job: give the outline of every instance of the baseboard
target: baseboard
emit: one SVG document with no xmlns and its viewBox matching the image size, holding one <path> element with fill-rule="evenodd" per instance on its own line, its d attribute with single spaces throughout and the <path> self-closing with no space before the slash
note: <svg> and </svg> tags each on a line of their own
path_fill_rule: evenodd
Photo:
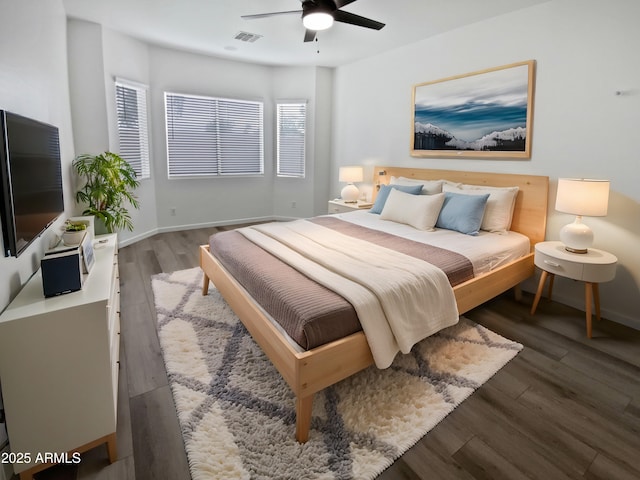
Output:
<svg viewBox="0 0 640 480">
<path fill-rule="evenodd" d="M 601 308 L 601 317 L 608 320 L 625 325 L 636 330 L 640 330 L 640 320 L 631 318 L 608 309 Z M 585 311 L 584 298 L 575 299 L 575 297 L 562 295 L 553 291 L 553 300 L 559 303 L 573 307 L 581 311 Z"/>
<path fill-rule="evenodd" d="M 627 326 L 636 330 L 640 330 L 640 319 L 636 319 L 602 307 L 601 312 L 601 317 L 614 322 Z M 563 295 L 558 289 L 554 289 L 553 294 L 553 301 L 572 307 L 584 312 L 585 310 L 584 298 L 577 298 L 574 296 Z M 531 290 L 529 282 L 528 283 L 523 284 L 523 290 L 527 291 L 535 295 L 536 289 Z"/>
<path fill-rule="evenodd" d="M 269 216 L 267 217 L 255 217 L 231 220 L 218 221 L 193 224 L 176 225 L 156 228 L 119 241 L 119 247 L 122 248 L 136 243 L 159 233 L 163 233 L 196 229 L 223 226 L 272 221 L 282 221 L 295 219 L 288 217 Z"/>
<path fill-rule="evenodd" d="M 150 237 L 160 232 L 158 230 L 157 228 L 148 231 L 123 240 L 119 239 L 119 243 L 118 244 L 119 248 L 125 247 L 129 245 L 134 244 L 140 241 Z"/>
<path fill-rule="evenodd" d="M 187 230 L 205 228 L 223 226 L 237 225 L 249 223 L 266 222 L 276 220 L 276 217 L 270 216 L 264 217 L 256 217 L 209 222 L 194 224 L 174 225 L 176 226 L 161 227 L 157 229 L 157 233 L 162 233 Z"/>
</svg>

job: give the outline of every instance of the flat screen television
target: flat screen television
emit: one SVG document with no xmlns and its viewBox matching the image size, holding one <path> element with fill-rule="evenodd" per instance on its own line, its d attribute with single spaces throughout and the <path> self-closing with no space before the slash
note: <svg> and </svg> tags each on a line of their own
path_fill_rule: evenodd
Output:
<svg viewBox="0 0 640 480">
<path fill-rule="evenodd" d="M 58 129 L 53 126 L 0 109 L 1 142 L 0 147 L 0 178 L 2 193 L 0 200 L 0 208 L 5 256 L 18 256 L 62 214 L 64 209 L 61 164 Z"/>
</svg>

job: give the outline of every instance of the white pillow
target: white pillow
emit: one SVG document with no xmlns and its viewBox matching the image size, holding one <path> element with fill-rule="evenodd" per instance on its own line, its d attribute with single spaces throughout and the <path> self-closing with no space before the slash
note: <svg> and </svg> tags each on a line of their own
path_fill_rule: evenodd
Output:
<svg viewBox="0 0 640 480">
<path fill-rule="evenodd" d="M 412 195 L 393 188 L 390 192 L 384 207 L 380 215 L 381 219 L 393 221 L 399 223 L 407 224 L 417 229 L 430 231 L 433 230 L 437 220 L 445 198 L 444 193 L 429 195 Z"/>
<path fill-rule="evenodd" d="M 443 180 L 424 180 L 412 179 L 404 177 L 399 177 L 391 176 L 390 184 L 402 185 L 404 186 L 423 185 L 421 195 L 431 195 L 443 192 L 442 191 L 442 186 L 444 182 Z"/>
<path fill-rule="evenodd" d="M 450 192 L 475 195 L 489 194 L 482 222 L 481 229 L 495 233 L 505 233 L 510 229 L 513 212 L 518 191 L 518 187 L 492 187 L 461 184 L 456 187 L 445 183 L 443 186 L 443 192 Z"/>
</svg>

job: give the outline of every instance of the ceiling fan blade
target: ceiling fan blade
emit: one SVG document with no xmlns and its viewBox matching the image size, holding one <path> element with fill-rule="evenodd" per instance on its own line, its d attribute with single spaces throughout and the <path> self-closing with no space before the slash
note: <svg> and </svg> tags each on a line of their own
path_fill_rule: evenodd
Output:
<svg viewBox="0 0 640 480">
<path fill-rule="evenodd" d="M 317 32 L 313 30 L 306 29 L 305 35 L 304 38 L 304 42 L 311 42 L 315 40 L 316 34 Z"/>
<path fill-rule="evenodd" d="M 241 16 L 241 18 L 246 19 L 257 19 L 270 17 L 275 16 L 290 14 L 297 14 L 301 15 L 302 14 L 302 10 L 295 10 L 291 11 L 286 11 L 266 13 L 262 14 L 246 15 Z"/>
<path fill-rule="evenodd" d="M 385 25 L 384 23 L 378 22 L 355 14 L 339 10 L 336 10 L 333 14 L 335 21 L 373 29 L 378 30 L 382 29 Z"/>
<path fill-rule="evenodd" d="M 338 9 L 355 2 L 357 0 L 335 0 L 335 4 Z"/>
</svg>

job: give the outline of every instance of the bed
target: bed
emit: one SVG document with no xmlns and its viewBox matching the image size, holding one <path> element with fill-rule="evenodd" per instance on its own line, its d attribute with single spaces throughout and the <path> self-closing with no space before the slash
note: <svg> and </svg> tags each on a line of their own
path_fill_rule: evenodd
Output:
<svg viewBox="0 0 640 480">
<path fill-rule="evenodd" d="M 306 350 L 300 348 L 273 320 L 265 310 L 245 289 L 229 270 L 211 253 L 209 245 L 201 245 L 200 250 L 200 264 L 204 273 L 203 294 L 207 295 L 210 280 L 241 320 L 254 339 L 290 386 L 296 398 L 296 439 L 302 443 L 308 441 L 312 412 L 313 398 L 315 393 L 372 365 L 374 361 L 371 348 L 363 331 L 358 331 Z M 526 236 L 529 243 L 527 251 L 521 256 L 455 285 L 452 290 L 458 312 L 462 314 L 511 288 L 519 295 L 518 285 L 534 273 L 532 246 L 545 238 L 548 190 L 548 177 L 540 176 L 394 167 L 374 167 L 374 199 L 381 185 L 388 185 L 394 176 L 394 181 L 399 178 L 430 181 L 444 179 L 453 184 L 475 185 L 481 187 L 518 187 L 509 230 Z"/>
</svg>

